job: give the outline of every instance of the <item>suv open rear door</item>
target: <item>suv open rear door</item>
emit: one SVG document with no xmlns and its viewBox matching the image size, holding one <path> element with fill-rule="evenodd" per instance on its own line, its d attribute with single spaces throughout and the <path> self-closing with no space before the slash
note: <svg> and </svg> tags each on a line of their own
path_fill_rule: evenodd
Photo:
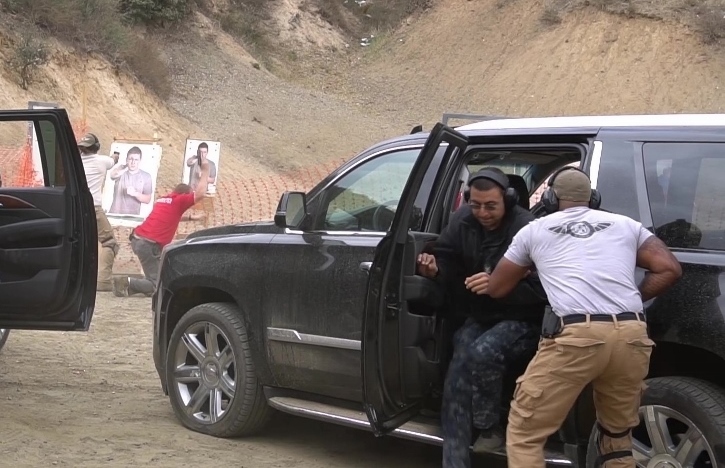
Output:
<svg viewBox="0 0 725 468">
<path fill-rule="evenodd" d="M 82 162 L 68 115 L 64 109 L 0 111 L 0 171 L 2 179 L 0 190 L 0 328 L 48 330 L 87 330 L 90 325 L 95 303 L 98 248 L 94 203 L 87 184 Z"/>
<path fill-rule="evenodd" d="M 431 321 L 422 316 L 411 314 L 406 301 L 405 275 L 414 275 L 415 252 L 416 240 L 409 232 L 415 200 L 425 176 L 439 148 L 446 146 L 443 162 L 440 167 L 444 169 L 452 155 L 465 150 L 468 142 L 465 136 L 440 123 L 433 129 L 422 150 L 404 190 L 389 233 L 379 244 L 371 268 L 364 314 L 362 349 L 363 393 L 365 410 L 375 435 L 381 435 L 393 430 L 406 422 L 418 412 L 427 374 L 425 369 L 402 365 L 415 343 L 408 343 L 416 328 L 426 326 Z M 442 177 L 442 169 L 437 178 Z"/>
</svg>

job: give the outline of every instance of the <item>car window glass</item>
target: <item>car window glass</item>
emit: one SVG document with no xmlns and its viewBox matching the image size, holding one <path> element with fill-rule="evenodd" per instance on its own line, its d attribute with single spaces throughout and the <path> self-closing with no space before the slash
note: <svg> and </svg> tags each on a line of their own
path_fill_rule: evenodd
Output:
<svg viewBox="0 0 725 468">
<path fill-rule="evenodd" d="M 316 229 L 330 231 L 387 231 L 392 222 L 396 207 L 421 149 L 410 149 L 383 154 L 365 162 L 345 175 L 325 190 L 325 201 L 322 205 L 322 215 Z"/>
<path fill-rule="evenodd" d="M 65 178 L 63 168 L 63 157 L 58 140 L 55 126 L 52 122 L 44 120 L 37 121 L 0 121 L 0 180 L 3 188 L 18 187 L 45 186 L 65 186 Z"/>
<path fill-rule="evenodd" d="M 658 236 L 671 247 L 715 250 L 725 250 L 725 185 L 722 181 L 725 177 L 725 145 L 718 143 L 648 143 L 643 146 L 646 185 L 655 231 Z"/>
</svg>

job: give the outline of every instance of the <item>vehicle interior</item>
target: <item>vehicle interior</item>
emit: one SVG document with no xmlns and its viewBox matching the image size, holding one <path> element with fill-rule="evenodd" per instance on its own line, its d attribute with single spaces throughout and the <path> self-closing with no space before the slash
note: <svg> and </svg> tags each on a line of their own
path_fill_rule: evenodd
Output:
<svg viewBox="0 0 725 468">
<path fill-rule="evenodd" d="M 460 297 L 445 295 L 434 282 L 416 274 L 416 260 L 419 253 L 432 251 L 436 239 L 448 223 L 451 214 L 463 207 L 463 193 L 470 175 L 483 168 L 497 167 L 507 174 L 511 185 L 519 194 L 518 204 L 525 209 L 530 210 L 538 217 L 545 215 L 538 198 L 550 176 L 558 169 L 566 165 L 578 166 L 586 151 L 582 145 L 560 145 L 548 147 L 537 146 L 498 148 L 483 147 L 470 149 L 457 171 L 458 177 L 448 182 L 447 194 L 439 204 L 428 209 L 432 214 L 427 217 L 428 222 L 423 224 L 422 232 L 409 231 L 403 270 L 402 297 L 406 300 L 407 310 L 400 315 L 401 367 L 401 386 L 405 389 L 404 394 L 412 399 L 424 398 L 424 414 L 437 418 L 440 407 L 444 378 L 452 353 L 452 335 L 465 318 L 450 312 L 456 309 Z M 516 379 L 524 370 L 536 350 L 532 350 L 531 355 L 512 365 L 508 372 L 501 403 L 505 410 L 502 414 L 505 420 Z"/>
<path fill-rule="evenodd" d="M 645 176 L 652 214 L 658 235 L 672 247 L 692 249 L 723 250 L 725 246 L 725 227 L 722 223 L 721 205 L 723 186 L 718 176 L 725 167 L 723 160 L 718 154 L 707 154 L 708 148 L 698 157 L 686 152 L 673 159 L 672 154 L 647 154 L 645 169 Z"/>
</svg>

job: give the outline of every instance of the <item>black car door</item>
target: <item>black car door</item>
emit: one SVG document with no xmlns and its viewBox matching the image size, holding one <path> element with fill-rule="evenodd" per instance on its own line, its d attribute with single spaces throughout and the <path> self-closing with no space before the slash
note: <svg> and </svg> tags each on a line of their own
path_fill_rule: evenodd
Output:
<svg viewBox="0 0 725 468">
<path fill-rule="evenodd" d="M 362 316 L 368 278 L 367 271 L 373 259 L 378 244 L 389 230 L 396 206 L 422 148 L 422 142 L 394 145 L 372 150 L 336 176 L 309 203 L 309 222 L 297 230 L 287 230 L 272 239 L 275 256 L 267 275 L 275 280 L 265 284 L 264 304 L 269 361 L 278 386 L 355 401 L 361 400 L 360 360 Z"/>
<path fill-rule="evenodd" d="M 428 280 L 415 274 L 416 257 L 426 243 L 436 238 L 428 233 L 411 231 L 411 221 L 416 215 L 415 204 L 427 173 L 439 150 L 445 148 L 440 168 L 445 168 L 452 155 L 464 152 L 468 142 L 465 136 L 440 123 L 434 127 L 417 160 L 400 199 L 390 231 L 378 245 L 370 271 L 363 325 L 362 354 L 363 394 L 365 410 L 375 435 L 380 435 L 392 431 L 417 414 L 428 383 L 439 373 L 435 359 L 431 360 L 423 349 L 435 326 L 435 319 L 428 314 L 411 309 L 411 302 L 435 302 L 434 288 L 426 284 Z M 433 187 L 441 185 L 442 171 L 438 171 Z M 432 291 L 429 298 L 426 291 Z"/>
<path fill-rule="evenodd" d="M 64 109 L 0 111 L 0 170 L 3 182 L 0 188 L 0 328 L 50 330 L 85 330 L 89 328 L 95 303 L 95 286 L 97 270 L 97 231 L 93 203 L 68 115 Z M 31 129 L 37 137 L 37 144 L 33 141 Z"/>
</svg>

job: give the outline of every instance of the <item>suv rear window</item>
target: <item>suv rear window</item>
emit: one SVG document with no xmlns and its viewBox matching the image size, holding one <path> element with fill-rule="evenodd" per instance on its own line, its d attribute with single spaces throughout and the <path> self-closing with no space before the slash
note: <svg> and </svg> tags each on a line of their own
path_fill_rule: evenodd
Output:
<svg viewBox="0 0 725 468">
<path fill-rule="evenodd" d="M 656 234 L 671 247 L 711 250 L 725 250 L 725 158 L 725 143 L 648 143 L 643 146 L 646 184 Z"/>
</svg>

